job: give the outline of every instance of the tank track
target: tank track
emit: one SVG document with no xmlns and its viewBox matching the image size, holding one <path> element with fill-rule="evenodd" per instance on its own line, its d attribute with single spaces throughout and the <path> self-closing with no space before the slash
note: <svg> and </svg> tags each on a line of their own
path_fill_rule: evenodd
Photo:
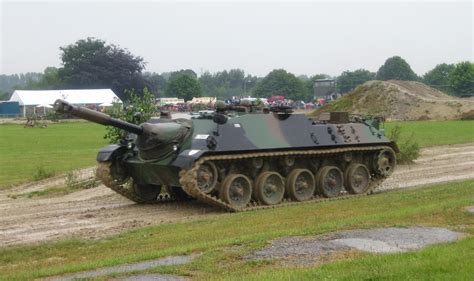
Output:
<svg viewBox="0 0 474 281">
<path fill-rule="evenodd" d="M 294 205 L 313 203 L 334 200 L 339 200 L 360 197 L 372 193 L 376 187 L 380 185 L 386 178 L 378 175 L 371 177 L 371 182 L 367 191 L 360 194 L 341 194 L 333 198 L 315 197 L 310 200 L 302 202 L 291 201 L 290 199 L 285 199 L 280 204 L 272 205 L 259 205 L 252 200 L 246 208 L 240 209 L 235 208 L 220 199 L 216 196 L 204 193 L 199 188 L 197 184 L 197 172 L 201 164 L 207 161 L 226 160 L 238 160 L 256 157 L 294 156 L 317 156 L 342 153 L 347 152 L 371 152 L 388 148 L 392 148 L 389 146 L 375 146 L 371 147 L 349 147 L 332 149 L 300 151 L 296 150 L 277 152 L 260 152 L 243 154 L 227 155 L 205 156 L 196 161 L 191 169 L 180 171 L 180 182 L 183 189 L 191 196 L 204 203 L 232 212 L 250 211 L 255 210 L 284 207 Z"/>
<path fill-rule="evenodd" d="M 111 162 L 99 162 L 96 172 L 96 177 L 101 180 L 103 184 L 115 192 L 132 201 L 139 203 L 152 204 L 163 203 L 167 202 L 180 201 L 172 195 L 166 192 L 162 191 L 159 195 L 155 200 L 145 200 L 138 196 L 131 188 L 127 188 L 128 182 L 123 184 L 119 184 L 115 181 L 111 175 Z"/>
</svg>

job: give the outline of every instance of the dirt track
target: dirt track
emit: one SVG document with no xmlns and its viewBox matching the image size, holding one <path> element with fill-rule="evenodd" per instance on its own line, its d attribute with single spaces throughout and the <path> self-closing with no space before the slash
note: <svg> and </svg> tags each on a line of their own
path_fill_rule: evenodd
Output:
<svg viewBox="0 0 474 281">
<path fill-rule="evenodd" d="M 7 195 L 41 189 L 58 184 L 59 178 L 36 185 L 27 185 L 0 192 L 0 245 L 5 246 L 35 243 L 69 237 L 77 237 L 91 239 L 103 237 L 130 229 L 150 225 L 182 221 L 223 214 L 219 210 L 194 202 L 167 203 L 152 205 L 137 205 L 115 193 L 103 186 L 91 189 L 80 191 L 60 197 L 31 199 L 25 198 L 12 199 Z M 399 166 L 393 176 L 384 183 L 380 190 L 385 190 L 397 188 L 406 188 L 434 183 L 470 179 L 474 178 L 474 144 L 465 144 L 430 148 L 422 151 L 422 156 L 412 165 Z"/>
</svg>

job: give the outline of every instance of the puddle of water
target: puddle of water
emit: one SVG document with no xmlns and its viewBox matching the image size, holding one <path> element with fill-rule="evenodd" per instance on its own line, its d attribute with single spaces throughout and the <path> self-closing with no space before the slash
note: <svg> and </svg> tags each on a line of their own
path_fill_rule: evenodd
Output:
<svg viewBox="0 0 474 281">
<path fill-rule="evenodd" d="M 166 257 L 154 260 L 150 260 L 136 263 L 122 265 L 103 268 L 98 269 L 89 271 L 85 271 L 67 275 L 54 277 L 45 280 L 52 281 L 64 281 L 77 279 L 84 278 L 92 278 L 106 275 L 114 273 L 123 273 L 135 271 L 141 271 L 159 266 L 174 265 L 179 265 L 188 263 L 192 261 L 197 255 L 185 255 L 181 256 L 174 256 Z M 169 279 L 172 280 L 180 280 L 178 279 Z"/>
</svg>

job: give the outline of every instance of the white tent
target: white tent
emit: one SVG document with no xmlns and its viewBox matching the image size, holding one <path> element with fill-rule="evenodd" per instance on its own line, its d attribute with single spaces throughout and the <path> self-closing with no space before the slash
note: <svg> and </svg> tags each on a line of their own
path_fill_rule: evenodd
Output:
<svg viewBox="0 0 474 281">
<path fill-rule="evenodd" d="M 119 102 L 121 102 L 112 90 L 108 89 L 92 89 L 88 90 L 18 90 L 14 91 L 13 95 L 11 96 L 10 101 L 17 101 L 23 110 L 23 115 L 26 115 L 26 107 L 35 107 L 39 105 L 54 104 L 56 99 L 63 99 L 72 104 L 81 105 L 90 105 L 111 104 L 115 99 Z"/>
</svg>

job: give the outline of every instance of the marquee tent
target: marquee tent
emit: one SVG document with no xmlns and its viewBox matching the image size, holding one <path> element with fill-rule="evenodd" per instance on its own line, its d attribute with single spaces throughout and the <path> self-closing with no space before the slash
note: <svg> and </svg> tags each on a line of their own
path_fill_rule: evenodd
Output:
<svg viewBox="0 0 474 281">
<path fill-rule="evenodd" d="M 97 106 L 101 104 L 111 104 L 115 99 L 119 102 L 121 102 L 112 90 L 108 89 L 90 89 L 86 90 L 15 90 L 9 101 L 15 101 L 19 102 L 20 108 L 24 116 L 32 111 L 36 112 L 35 108 L 39 105 L 53 105 L 56 99 L 63 99 L 72 104 L 81 105 Z"/>
</svg>

